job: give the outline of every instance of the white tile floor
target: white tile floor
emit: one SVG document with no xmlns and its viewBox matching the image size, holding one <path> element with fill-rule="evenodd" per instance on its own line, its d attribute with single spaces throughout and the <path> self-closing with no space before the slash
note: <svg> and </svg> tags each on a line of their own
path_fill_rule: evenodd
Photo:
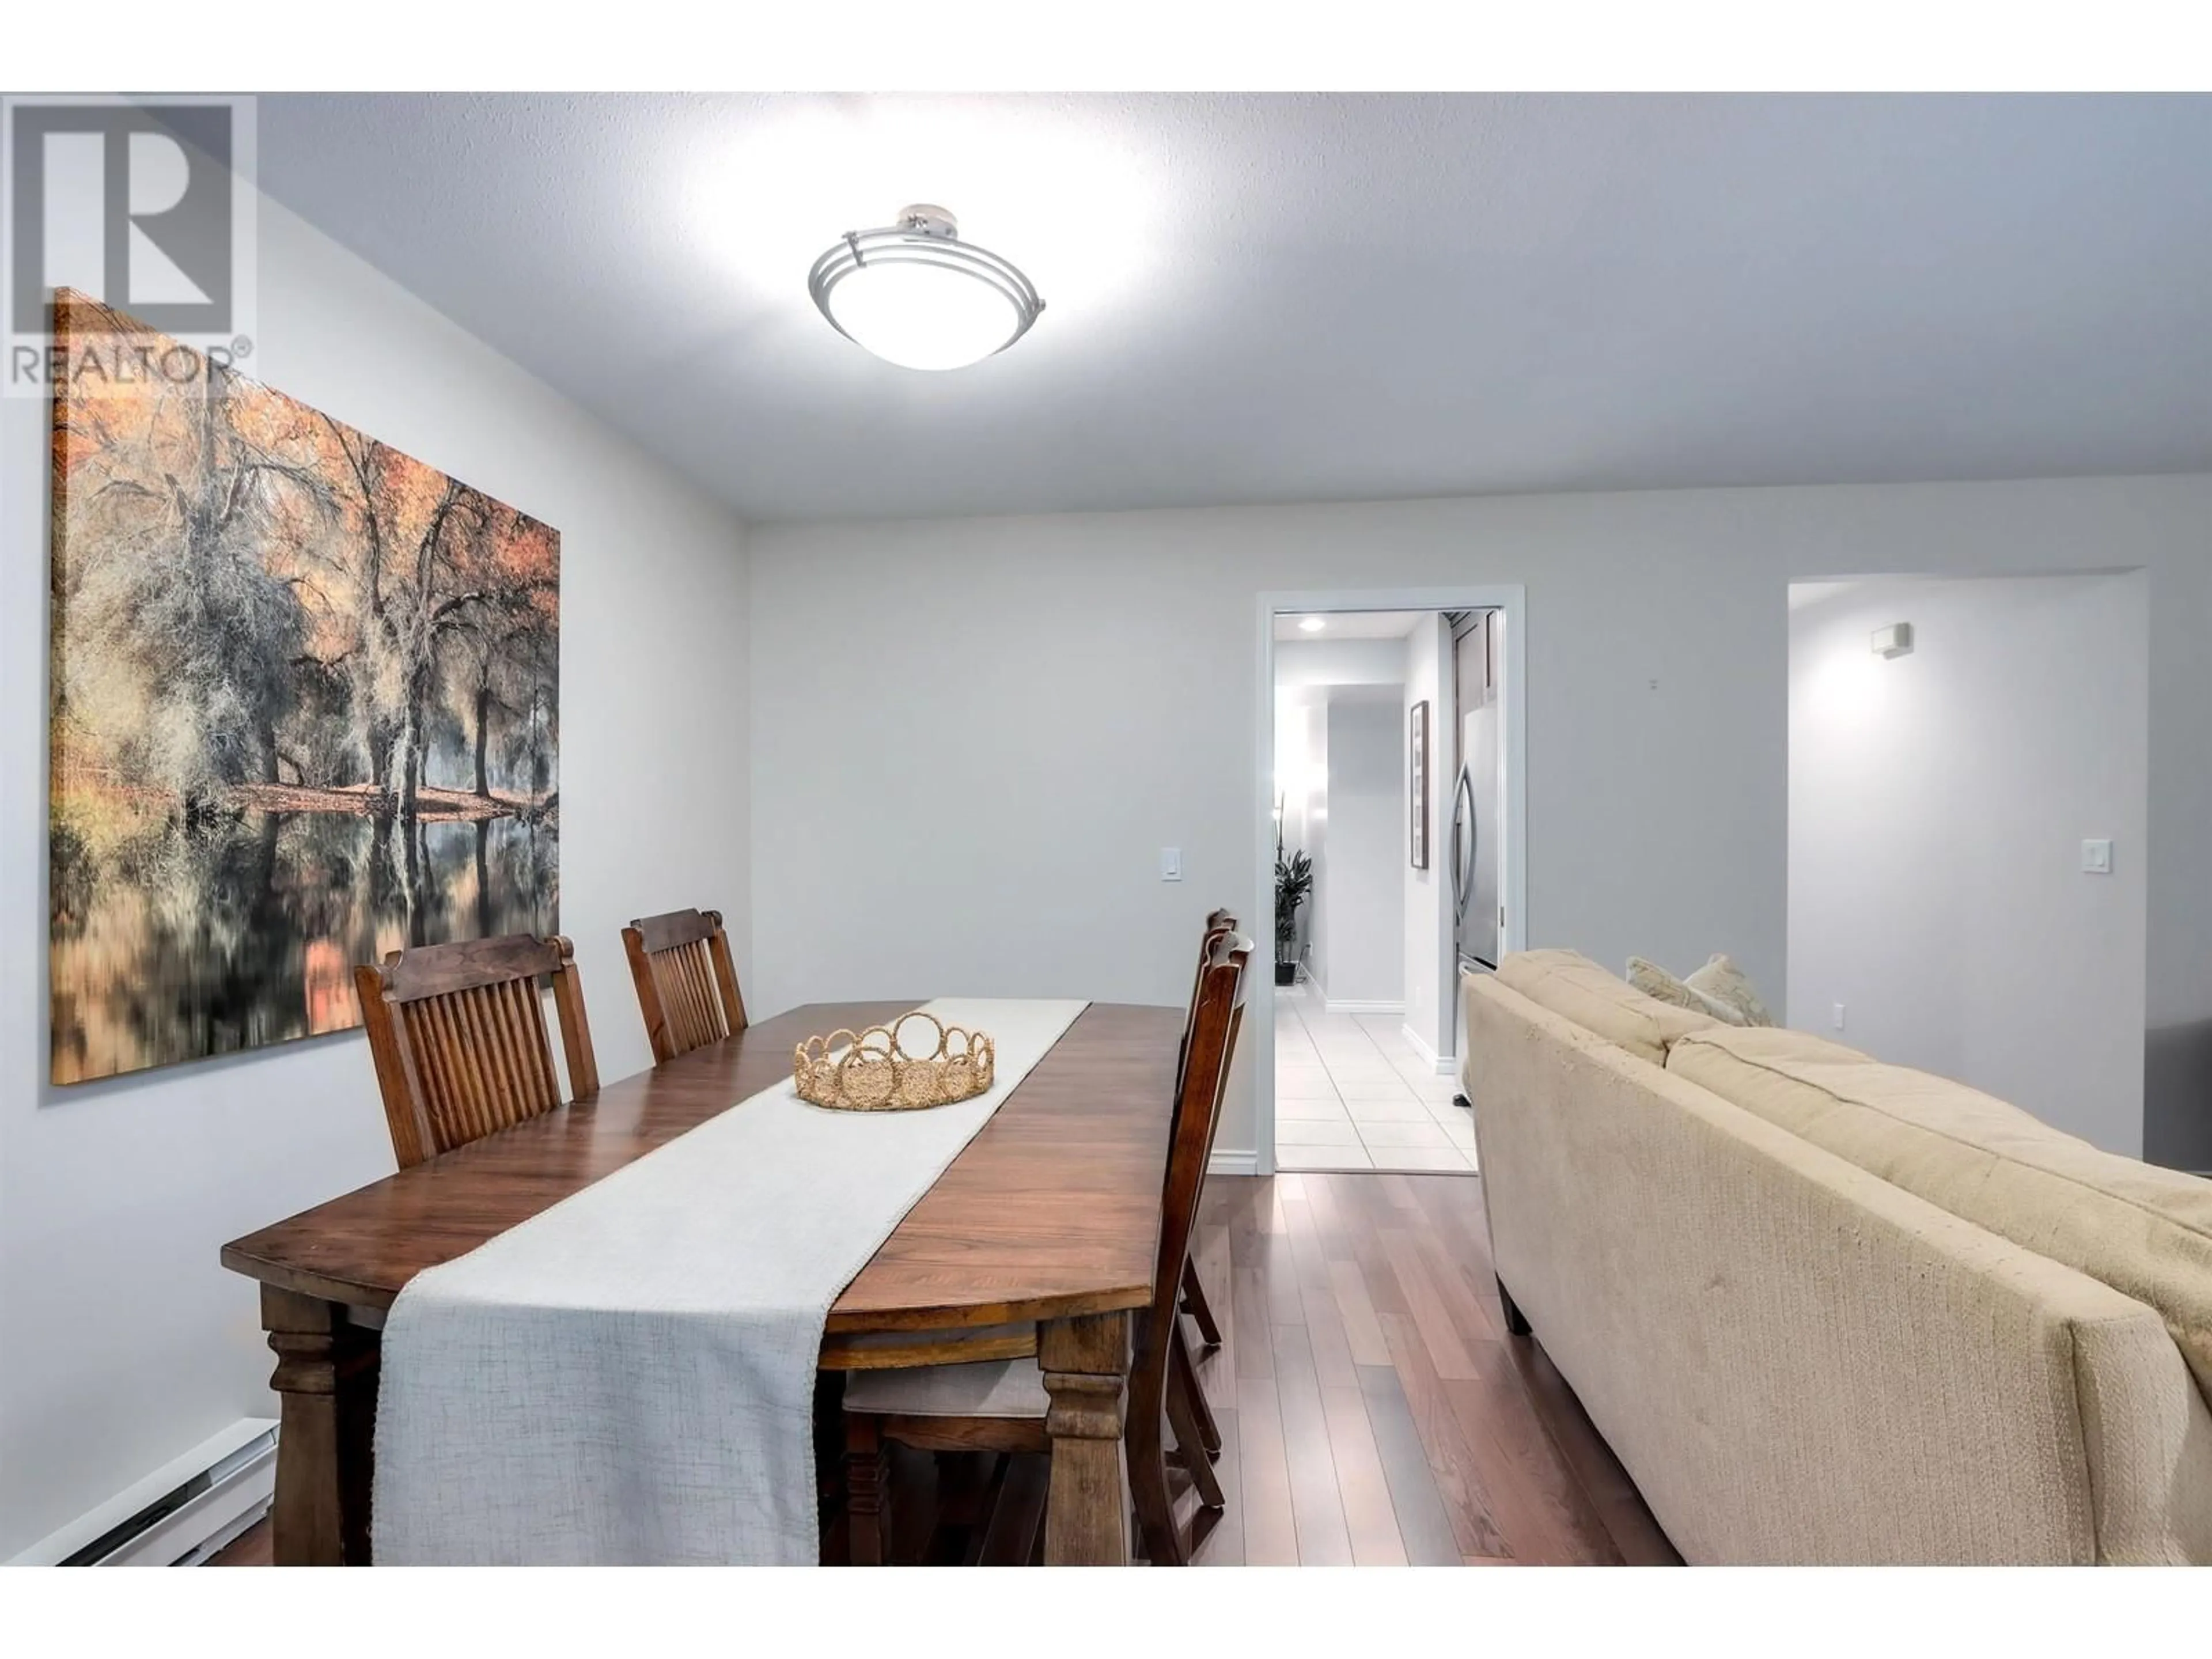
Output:
<svg viewBox="0 0 2212 1659">
<path fill-rule="evenodd" d="M 1276 990 L 1276 1158 L 1281 1170 L 1475 1171 L 1475 1149 L 1471 1115 L 1451 1103 L 1457 1082 L 1437 1073 L 1403 1036 L 1401 1016 L 1328 1014 L 1309 984 Z"/>
</svg>

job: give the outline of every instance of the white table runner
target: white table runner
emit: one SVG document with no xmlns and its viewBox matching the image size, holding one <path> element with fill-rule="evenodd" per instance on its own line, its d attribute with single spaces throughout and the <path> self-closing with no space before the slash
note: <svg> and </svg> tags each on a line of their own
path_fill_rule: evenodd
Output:
<svg viewBox="0 0 2212 1659">
<path fill-rule="evenodd" d="M 824 1111 L 798 1099 L 789 1077 L 459 1259 L 417 1275 L 394 1302 L 383 1334 L 373 1498 L 373 1555 L 379 1564 L 814 1564 L 819 1547 L 811 1420 L 815 1374 L 828 1309 L 905 1215 L 1087 1005 L 1070 1000 L 944 999 L 923 1006 L 941 1019 L 993 1036 L 996 1085 L 975 1100 L 913 1112 Z"/>
</svg>

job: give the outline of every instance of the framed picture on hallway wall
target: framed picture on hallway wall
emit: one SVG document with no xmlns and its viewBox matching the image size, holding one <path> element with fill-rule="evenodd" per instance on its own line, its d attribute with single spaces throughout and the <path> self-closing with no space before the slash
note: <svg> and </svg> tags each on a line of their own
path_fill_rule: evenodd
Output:
<svg viewBox="0 0 2212 1659">
<path fill-rule="evenodd" d="M 1422 701 L 1413 705 L 1410 719 L 1410 781 L 1411 865 L 1415 869 L 1425 870 L 1429 867 L 1428 761 L 1429 757 L 1429 702 Z"/>
<path fill-rule="evenodd" d="M 396 948 L 558 927 L 559 536 L 548 524 L 69 289 L 54 304 L 63 363 L 53 403 L 50 856 L 51 1077 L 62 1085 L 283 1042 L 360 1024 L 351 969 Z"/>
</svg>

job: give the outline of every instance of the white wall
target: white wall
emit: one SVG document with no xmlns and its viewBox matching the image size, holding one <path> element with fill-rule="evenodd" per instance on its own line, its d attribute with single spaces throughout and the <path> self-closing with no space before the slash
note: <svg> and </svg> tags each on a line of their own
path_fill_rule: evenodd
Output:
<svg viewBox="0 0 2212 1659">
<path fill-rule="evenodd" d="M 1316 686 L 1393 684 L 1402 681 L 1405 672 L 1405 652 L 1402 641 L 1389 639 L 1279 640 L 1275 646 L 1275 683 L 1279 690 Z"/>
<path fill-rule="evenodd" d="M 1329 1007 L 1361 1004 L 1378 1012 L 1402 1006 L 1404 995 L 1404 908 L 1401 881 L 1404 780 L 1399 750 L 1400 700 L 1393 686 L 1386 701 L 1373 696 L 1333 694 L 1327 706 L 1328 771 L 1328 867 L 1326 883 L 1320 886 L 1326 931 L 1325 996 Z"/>
<path fill-rule="evenodd" d="M 358 1033 L 59 1090 L 47 1085 L 45 773 L 48 406 L 9 398 L 0 408 L 0 1559 L 17 1552 L 241 1416 L 274 1411 L 254 1285 L 217 1266 L 223 1242 L 389 1172 L 393 1164 L 368 1059 Z M 603 1076 L 617 1079 L 649 1063 L 617 935 L 629 916 L 690 903 L 721 907 L 743 954 L 749 937 L 747 578 L 738 525 L 704 495 L 270 202 L 261 203 L 258 377 L 546 520 L 562 532 L 562 926 L 576 941 Z"/>
<path fill-rule="evenodd" d="M 1826 1032 L 1838 1003 L 1847 1010 L 1841 1039 L 1882 1058 L 1960 1079 L 2113 1152 L 2140 1155 L 2145 1018 L 2148 582 L 2140 574 L 2070 578 L 1869 583 L 1791 612 L 1788 971 L 1790 1024 Z M 1914 651 L 1887 660 L 1871 653 L 1869 633 L 1897 621 L 1914 628 Z M 2081 842 L 2094 836 L 2116 844 L 2112 874 L 2083 874 Z"/>
<path fill-rule="evenodd" d="M 1774 995 L 1784 995 L 1787 801 L 1787 586 L 1794 580 L 1880 572 L 2008 573 L 2144 566 L 2151 586 L 2148 1152 L 2212 1168 L 2212 475 L 1980 484 L 1691 491 L 773 526 L 752 531 L 757 991 L 764 1012 L 811 997 L 1023 992 L 1177 1004 L 1186 994 L 1189 937 L 1213 903 L 1249 910 L 1257 869 L 1258 595 L 1264 592 L 1520 582 L 1527 588 L 1528 943 L 1573 945 L 1615 966 L 1632 952 L 1692 963 L 1726 948 Z M 1220 1146 L 1254 1146 L 1249 1091 L 1233 1084 Z M 1264 1069 L 1273 1004 L 1261 1000 L 1244 1058 Z M 1184 849 L 1186 882 L 1157 880 L 1159 846 Z"/>
<path fill-rule="evenodd" d="M 1415 626 L 1403 644 L 1405 685 L 1401 798 L 1409 804 L 1400 812 L 1406 856 L 1401 860 L 1406 1030 L 1441 1061 L 1451 1056 L 1455 1045 L 1454 925 L 1451 893 L 1449 828 L 1458 763 L 1458 724 L 1454 708 L 1451 633 L 1443 615 L 1431 615 Z M 1415 703 L 1429 704 L 1428 811 L 1429 862 L 1425 870 L 1413 867 L 1410 849 L 1411 717 Z"/>
</svg>

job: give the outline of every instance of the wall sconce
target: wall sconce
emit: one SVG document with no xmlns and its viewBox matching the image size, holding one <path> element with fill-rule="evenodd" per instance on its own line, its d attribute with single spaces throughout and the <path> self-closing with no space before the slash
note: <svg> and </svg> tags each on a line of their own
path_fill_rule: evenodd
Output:
<svg viewBox="0 0 2212 1659">
<path fill-rule="evenodd" d="M 1887 659 L 1910 653 L 1913 649 L 1913 630 L 1911 623 L 1899 623 L 1874 631 L 1871 636 L 1871 649 L 1874 653 Z"/>
</svg>

